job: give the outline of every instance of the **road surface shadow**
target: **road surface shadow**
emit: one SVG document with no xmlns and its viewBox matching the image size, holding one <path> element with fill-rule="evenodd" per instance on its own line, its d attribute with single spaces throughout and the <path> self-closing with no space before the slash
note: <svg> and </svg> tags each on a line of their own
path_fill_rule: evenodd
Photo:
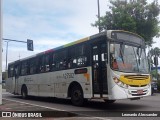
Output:
<svg viewBox="0 0 160 120">
<path fill-rule="evenodd" d="M 107 111 L 105 110 L 112 111 L 133 111 L 135 109 L 140 109 L 146 106 L 144 105 L 136 104 L 132 104 L 132 101 L 129 102 L 131 103 L 125 103 L 119 102 L 117 99 L 117 102 L 113 103 L 108 103 L 96 101 L 92 101 L 87 103 L 85 107 L 88 107 L 98 109 L 104 110 Z"/>
<path fill-rule="evenodd" d="M 141 104 L 137 104 L 133 103 L 135 104 L 131 103 L 134 101 L 132 101 L 125 103 L 118 100 L 114 103 L 106 103 L 102 101 L 94 101 L 96 100 L 92 101 L 88 100 L 89 101 L 86 101 L 84 105 L 82 107 L 88 108 L 92 108 L 97 110 L 112 111 L 132 111 L 138 109 L 140 109 L 146 107 L 146 105 Z M 48 97 L 41 97 L 29 96 L 27 99 L 27 100 L 38 101 L 50 103 L 52 103 L 66 105 L 72 105 L 71 101 L 68 99 L 63 99 Z M 22 97 L 20 96 L 11 96 L 14 98 L 22 99 Z"/>
</svg>

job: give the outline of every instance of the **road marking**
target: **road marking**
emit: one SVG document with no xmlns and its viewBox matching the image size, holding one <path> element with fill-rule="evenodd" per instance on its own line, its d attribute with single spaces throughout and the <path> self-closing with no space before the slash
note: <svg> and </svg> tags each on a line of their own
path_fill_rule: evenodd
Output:
<svg viewBox="0 0 160 120">
<path fill-rule="evenodd" d="M 24 104 L 32 105 L 33 106 L 42 107 L 48 109 L 60 111 L 64 111 L 66 110 L 63 110 L 55 108 L 43 106 L 29 103 L 19 101 L 15 100 L 14 100 L 3 98 L 4 99 L 10 101 L 16 102 Z M 66 111 L 66 112 L 67 112 L 68 111 Z"/>
<path fill-rule="evenodd" d="M 3 98 L 2 99 L 14 102 L 18 102 L 18 103 L 30 105 L 44 108 L 58 111 L 68 112 L 71 113 L 83 116 L 90 117 L 101 120 L 112 120 L 110 119 L 109 119 L 101 117 L 96 117 L 84 114 L 80 114 L 75 112 L 72 112 L 60 109 L 50 107 L 38 105 L 37 104 L 33 104 L 25 102 L 21 102 L 21 101 L 14 100 Z"/>
</svg>

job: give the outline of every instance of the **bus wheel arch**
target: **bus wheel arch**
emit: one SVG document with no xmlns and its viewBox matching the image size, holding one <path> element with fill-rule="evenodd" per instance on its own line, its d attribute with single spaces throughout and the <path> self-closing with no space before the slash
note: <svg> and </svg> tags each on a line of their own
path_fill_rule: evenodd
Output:
<svg viewBox="0 0 160 120">
<path fill-rule="evenodd" d="M 28 96 L 28 90 L 26 85 L 24 83 L 21 88 L 21 94 L 23 99 L 26 99 Z"/>
<path fill-rule="evenodd" d="M 78 106 L 82 106 L 84 102 L 84 97 L 83 90 L 80 84 L 79 83 L 74 81 L 75 82 L 73 82 L 69 85 L 68 92 L 68 97 L 71 97 L 71 101 L 73 104 L 74 105 Z"/>
</svg>

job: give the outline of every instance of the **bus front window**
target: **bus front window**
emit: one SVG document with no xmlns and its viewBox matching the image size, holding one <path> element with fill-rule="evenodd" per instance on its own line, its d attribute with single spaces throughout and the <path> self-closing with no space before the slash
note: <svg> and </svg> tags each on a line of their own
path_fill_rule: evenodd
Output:
<svg viewBox="0 0 160 120">
<path fill-rule="evenodd" d="M 148 66 L 146 57 L 145 52 L 146 51 L 142 48 L 129 45 L 125 44 L 115 43 L 114 44 L 110 44 L 110 48 L 111 48 L 110 50 L 111 64 L 110 64 L 112 69 L 115 70 L 125 72 L 131 72 L 144 73 L 148 73 Z"/>
</svg>

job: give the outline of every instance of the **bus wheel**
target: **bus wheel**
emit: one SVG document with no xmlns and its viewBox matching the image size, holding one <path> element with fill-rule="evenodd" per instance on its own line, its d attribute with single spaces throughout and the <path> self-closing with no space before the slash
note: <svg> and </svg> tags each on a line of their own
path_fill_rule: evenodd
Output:
<svg viewBox="0 0 160 120">
<path fill-rule="evenodd" d="M 117 100 L 110 100 L 104 99 L 105 102 L 109 104 L 113 103 Z"/>
<path fill-rule="evenodd" d="M 22 98 L 25 99 L 26 99 L 28 95 L 26 86 L 23 86 L 21 92 Z"/>
<path fill-rule="evenodd" d="M 83 94 L 82 90 L 80 86 L 73 86 L 72 90 L 71 91 L 71 101 L 73 104 L 74 105 L 78 106 L 82 106 L 84 102 Z"/>
</svg>

